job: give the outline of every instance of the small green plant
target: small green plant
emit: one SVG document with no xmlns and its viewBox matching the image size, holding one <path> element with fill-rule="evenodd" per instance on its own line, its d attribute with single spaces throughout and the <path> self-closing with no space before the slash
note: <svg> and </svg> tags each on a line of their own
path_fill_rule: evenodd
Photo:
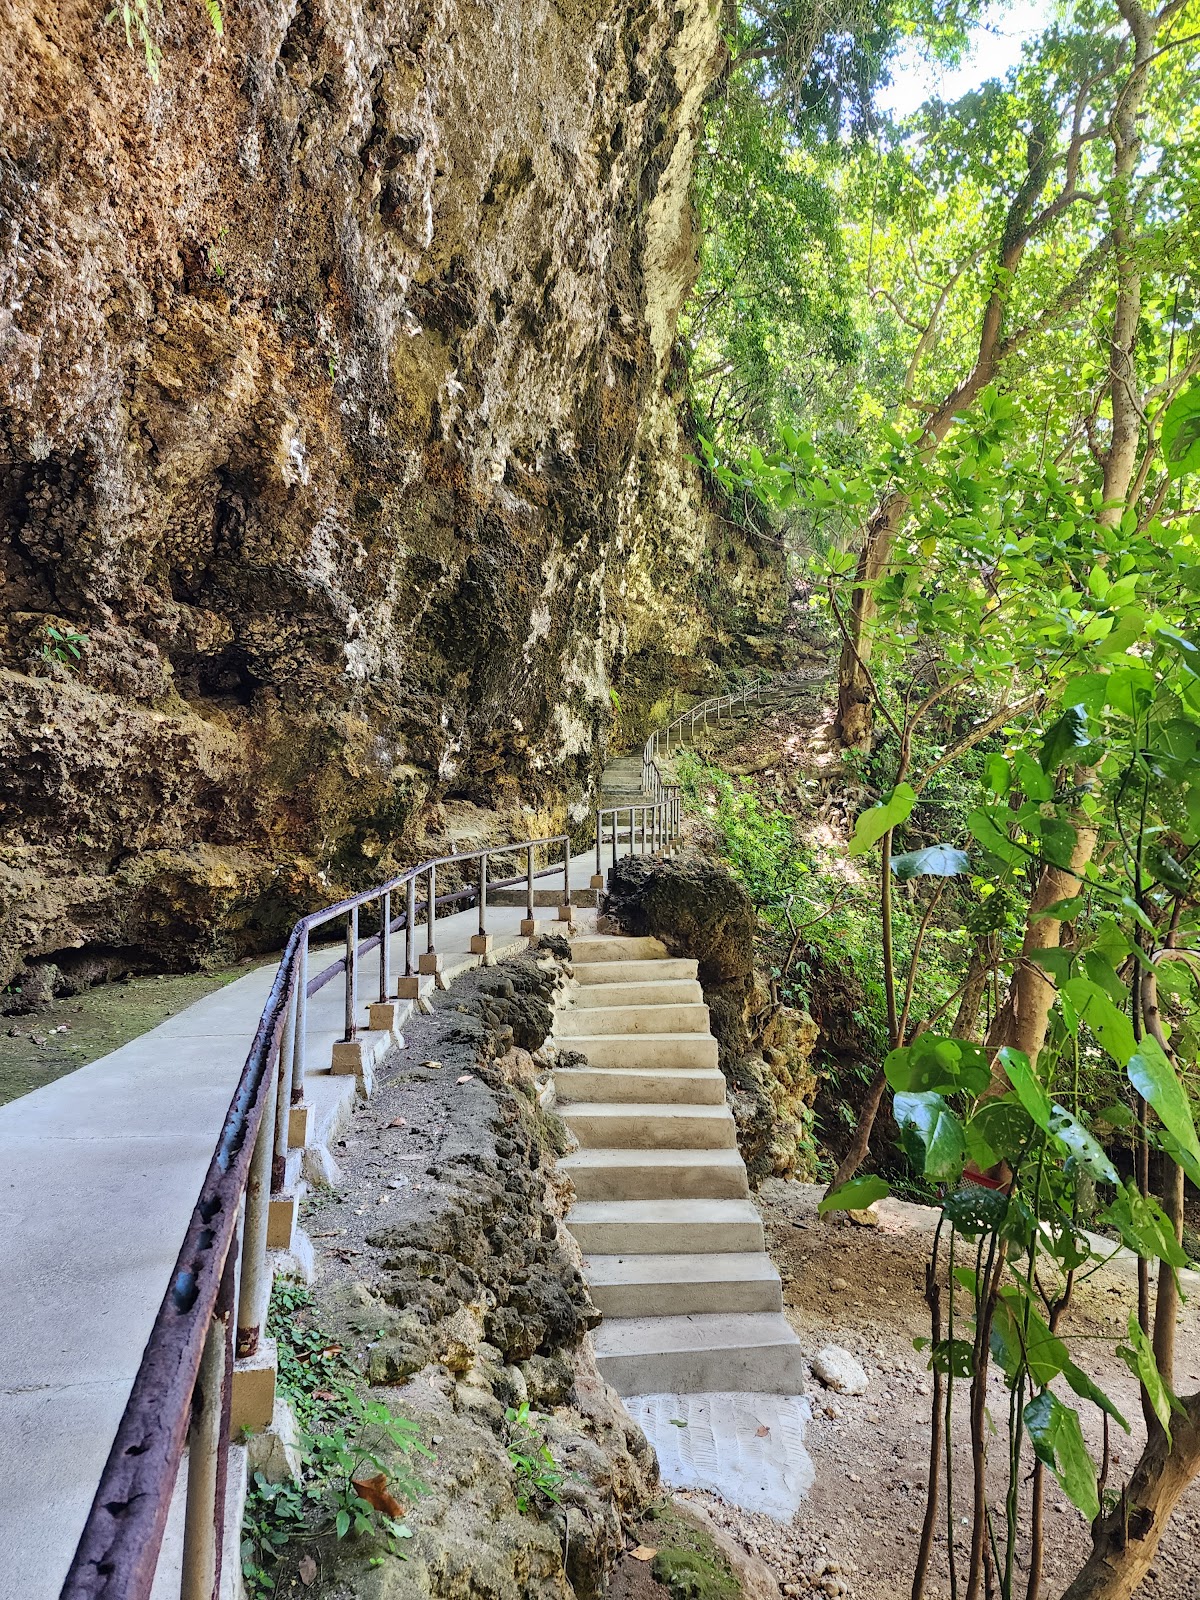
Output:
<svg viewBox="0 0 1200 1600">
<path fill-rule="evenodd" d="M 566 1479 L 538 1428 L 538 1414 L 531 1412 L 528 1402 L 516 1408 L 509 1407 L 504 1414 L 511 1430 L 507 1451 L 516 1482 L 517 1509 L 523 1514 L 528 1512 L 538 1495 L 553 1504 L 560 1504 L 559 1490 Z"/>
<path fill-rule="evenodd" d="M 142 47 L 148 76 L 156 83 L 160 75 L 162 51 L 155 38 L 152 28 L 153 13 L 162 13 L 161 0 L 119 0 L 105 20 L 107 25 L 119 18 L 123 26 L 128 46 L 133 49 L 135 42 Z M 213 30 L 218 37 L 223 36 L 224 24 L 220 0 L 202 0 Z"/>
<path fill-rule="evenodd" d="M 422 1485 L 404 1458 L 432 1455 L 420 1441 L 417 1425 L 392 1413 L 385 1403 L 361 1396 L 354 1386 L 356 1375 L 337 1344 L 314 1322 L 311 1291 L 294 1280 L 278 1280 L 272 1292 L 266 1331 L 277 1341 L 279 1388 L 301 1423 L 301 1476 L 299 1482 L 271 1483 L 259 1472 L 250 1485 L 243 1522 L 241 1551 L 243 1575 L 250 1600 L 267 1600 L 276 1593 L 292 1547 L 332 1535 L 338 1540 L 359 1536 L 380 1538 L 385 1552 L 402 1556 L 401 1543 L 412 1535 L 404 1520 L 406 1504 L 422 1492 Z"/>
<path fill-rule="evenodd" d="M 72 629 L 60 629 L 53 624 L 47 623 L 43 629 L 44 637 L 40 652 L 44 660 L 61 664 L 74 669 L 82 658 L 82 651 L 90 642 L 90 636 Z"/>
</svg>

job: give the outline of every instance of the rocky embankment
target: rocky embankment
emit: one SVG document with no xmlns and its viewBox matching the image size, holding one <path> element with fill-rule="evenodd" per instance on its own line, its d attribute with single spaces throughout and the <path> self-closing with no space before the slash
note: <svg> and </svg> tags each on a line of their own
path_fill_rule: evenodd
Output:
<svg viewBox="0 0 1200 1600">
<path fill-rule="evenodd" d="M 705 689 L 718 666 L 769 652 L 764 635 L 783 603 L 777 555 L 708 516 L 684 431 L 673 337 L 697 258 L 688 194 L 703 97 L 725 62 L 717 9 L 706 0 L 620 0 L 491 8 L 459 3 L 238 0 L 217 38 L 197 0 L 145 9 L 163 53 L 156 81 L 101 4 L 75 0 L 42 11 L 15 0 L 0 48 L 0 584 L 0 983 L 31 962 L 59 994 L 106 973 L 181 967 L 271 946 L 298 912 L 419 856 L 425 843 L 525 831 L 581 814 L 613 732 L 627 743 L 670 687 Z"/>
</svg>

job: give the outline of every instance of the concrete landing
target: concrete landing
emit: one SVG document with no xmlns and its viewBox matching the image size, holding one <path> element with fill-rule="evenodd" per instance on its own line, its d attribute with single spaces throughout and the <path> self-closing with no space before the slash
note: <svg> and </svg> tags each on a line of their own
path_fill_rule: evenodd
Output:
<svg viewBox="0 0 1200 1600">
<path fill-rule="evenodd" d="M 672 1488 L 697 1489 L 715 1493 L 728 1503 L 769 1516 L 782 1523 L 790 1522 L 814 1480 L 814 1467 L 803 1442 L 811 1412 L 804 1398 L 728 1391 L 703 1394 L 652 1394 L 626 1397 L 624 1405 L 655 1448 L 664 1481 Z"/>
</svg>

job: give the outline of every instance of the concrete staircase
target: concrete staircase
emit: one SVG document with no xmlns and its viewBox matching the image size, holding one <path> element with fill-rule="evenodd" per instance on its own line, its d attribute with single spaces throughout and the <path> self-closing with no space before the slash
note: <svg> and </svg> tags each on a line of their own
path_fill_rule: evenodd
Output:
<svg viewBox="0 0 1200 1600">
<path fill-rule="evenodd" d="M 559 1164 L 573 1180 L 577 1200 L 566 1220 L 584 1255 L 586 1280 L 605 1319 L 594 1337 L 599 1368 L 621 1395 L 751 1391 L 799 1395 L 804 1383 L 799 1341 L 783 1315 L 780 1278 L 765 1252 L 762 1223 L 750 1197 L 694 961 L 674 959 L 656 939 L 598 936 L 572 940 L 574 982 L 559 1002 L 553 1038 L 561 1051 L 581 1052 L 587 1064 L 555 1069 L 558 1109 L 581 1146 Z"/>
</svg>

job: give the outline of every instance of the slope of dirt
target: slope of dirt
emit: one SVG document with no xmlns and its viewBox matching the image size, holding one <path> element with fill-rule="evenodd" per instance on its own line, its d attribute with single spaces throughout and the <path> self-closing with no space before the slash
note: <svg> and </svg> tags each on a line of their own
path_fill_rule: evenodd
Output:
<svg viewBox="0 0 1200 1600">
<path fill-rule="evenodd" d="M 817 1472 L 814 1488 L 789 1527 L 727 1507 L 708 1495 L 692 1496 L 773 1569 L 786 1596 L 844 1596 L 848 1600 L 895 1600 L 910 1589 L 924 1507 L 931 1387 L 924 1356 L 913 1348 L 913 1339 L 929 1334 L 924 1294 L 925 1262 L 937 1214 L 931 1208 L 883 1201 L 880 1226 L 870 1228 L 816 1218 L 820 1187 L 770 1179 L 756 1197 L 766 1219 L 770 1249 L 783 1277 L 787 1313 L 810 1357 L 832 1342 L 856 1355 L 871 1379 L 867 1394 L 856 1398 L 834 1394 L 809 1380 L 814 1417 L 807 1443 Z M 1134 1379 L 1113 1353 L 1136 1300 L 1130 1263 L 1103 1270 L 1081 1287 L 1061 1329 L 1081 1364 L 1116 1402 L 1133 1427 L 1131 1437 L 1113 1430 L 1111 1485 L 1117 1489 L 1138 1459 L 1144 1437 Z M 1164 1537 L 1152 1575 L 1138 1592 L 1138 1600 L 1188 1600 L 1197 1593 L 1197 1551 L 1200 1547 L 1200 1488 L 1199 1482 L 1186 1493 Z M 1052 1480 L 1048 1483 L 1044 1600 L 1056 1600 L 1090 1548 L 1087 1525 Z M 1185 1310 L 1178 1351 L 1177 1383 L 1182 1393 L 1200 1388 L 1200 1323 L 1194 1303 Z M 969 1457 L 956 1452 L 956 1529 L 963 1554 L 967 1538 Z M 939 1536 L 926 1600 L 949 1600 L 944 1537 Z M 1008 1393 L 997 1380 L 990 1403 L 997 1457 L 1003 1453 Z M 1088 1445 L 1098 1458 L 1102 1443 L 1097 1413 L 1087 1407 L 1083 1419 Z"/>
</svg>

